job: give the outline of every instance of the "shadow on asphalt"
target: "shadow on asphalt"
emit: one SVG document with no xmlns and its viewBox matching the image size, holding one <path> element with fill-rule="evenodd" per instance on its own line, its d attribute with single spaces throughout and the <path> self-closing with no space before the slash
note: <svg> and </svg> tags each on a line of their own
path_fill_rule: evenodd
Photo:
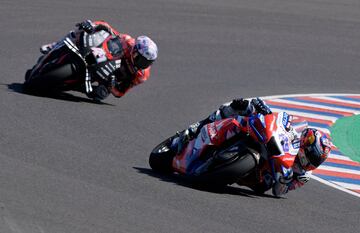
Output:
<svg viewBox="0 0 360 233">
<path fill-rule="evenodd" d="M 253 198 L 257 198 L 262 197 L 279 199 L 271 195 L 265 194 L 258 194 L 251 190 L 238 187 L 231 186 L 219 187 L 212 187 L 201 184 L 195 182 L 189 177 L 179 175 L 175 174 L 163 174 L 155 172 L 151 169 L 138 167 L 132 167 L 140 173 L 145 174 L 158 179 L 162 181 L 172 183 L 197 190 L 201 191 L 214 193 L 221 194 L 238 195 Z"/>
<path fill-rule="evenodd" d="M 0 85 L 5 85 L 9 88 L 8 89 L 13 91 L 13 92 L 40 97 L 42 97 L 60 100 L 74 102 L 82 102 L 86 103 L 102 105 L 114 106 L 116 105 L 105 103 L 100 101 L 90 100 L 92 99 L 76 96 L 75 96 L 69 93 L 63 92 L 57 91 L 59 92 L 45 93 L 47 94 L 41 93 L 25 92 L 22 83 L 13 83 L 11 84 L 2 84 Z"/>
</svg>

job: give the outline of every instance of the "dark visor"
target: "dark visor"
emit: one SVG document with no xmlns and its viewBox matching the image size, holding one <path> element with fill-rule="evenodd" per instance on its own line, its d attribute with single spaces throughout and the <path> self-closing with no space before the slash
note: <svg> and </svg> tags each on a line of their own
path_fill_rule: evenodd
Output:
<svg viewBox="0 0 360 233">
<path fill-rule="evenodd" d="M 134 58 L 134 65 L 139 69 L 145 69 L 149 67 L 153 62 L 154 61 L 150 61 L 146 59 L 146 58 L 139 54 L 137 54 Z"/>
<path fill-rule="evenodd" d="M 305 152 L 306 156 L 311 164 L 316 167 L 317 167 L 324 161 L 322 161 L 323 159 L 321 158 L 322 150 L 315 145 L 311 145 L 309 148 L 305 149 Z"/>
</svg>

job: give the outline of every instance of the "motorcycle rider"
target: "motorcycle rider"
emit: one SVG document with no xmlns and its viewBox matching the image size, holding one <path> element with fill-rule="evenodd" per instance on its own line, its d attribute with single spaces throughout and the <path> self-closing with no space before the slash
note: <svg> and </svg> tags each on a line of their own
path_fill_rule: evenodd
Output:
<svg viewBox="0 0 360 233">
<path fill-rule="evenodd" d="M 281 196 L 287 193 L 288 191 L 293 190 L 304 185 L 310 179 L 311 171 L 315 169 L 323 163 L 326 159 L 330 153 L 331 149 L 331 141 L 323 134 L 319 131 L 313 128 L 307 128 L 302 131 L 300 138 L 300 147 L 292 167 L 286 171 L 286 174 L 276 173 L 275 181 L 276 181 L 272 188 L 272 191 L 275 196 Z M 280 158 L 278 156 L 274 156 L 275 160 Z M 285 154 L 284 156 L 290 156 Z"/>
<path fill-rule="evenodd" d="M 288 135 L 291 141 L 299 141 L 300 143 L 299 150 L 292 167 L 276 173 L 274 178 L 270 173 L 262 174 L 258 182 L 262 182 L 267 187 L 266 190 L 271 188 L 274 196 L 279 197 L 290 191 L 302 186 L 310 180 L 311 171 L 318 167 L 321 163 L 325 161 L 331 150 L 331 143 L 329 139 L 319 131 L 313 128 L 307 128 L 302 131 L 300 138 L 298 138 L 297 134 L 290 124 L 292 117 L 290 118 L 289 124 L 287 126 Z M 197 137 L 202 127 L 207 124 L 218 120 L 240 116 L 250 116 L 251 114 L 258 113 L 265 115 L 273 113 L 261 98 L 252 99 L 251 101 L 241 98 L 224 104 L 217 110 L 208 117 L 198 122 L 191 124 L 179 137 L 177 144 L 177 150 L 179 154 L 182 151 L 189 141 Z M 273 156 L 272 158 L 274 163 L 283 156 L 292 156 L 289 154 Z"/>
<path fill-rule="evenodd" d="M 82 42 L 83 47 L 87 47 L 88 51 L 98 46 L 92 42 L 98 40 L 97 44 L 101 46 L 102 42 L 110 38 L 111 40 L 118 39 L 121 43 L 117 49 L 120 53 L 116 54 L 111 54 L 105 62 L 101 62 L 89 68 L 91 79 L 98 81 L 98 85 L 96 86 L 92 84 L 92 91 L 85 92 L 88 97 L 98 100 L 103 100 L 111 93 L 116 97 L 121 97 L 133 87 L 144 82 L 149 78 L 151 65 L 157 59 L 158 53 L 157 44 L 147 36 L 140 36 L 135 39 L 129 35 L 121 33 L 117 31 L 105 21 L 96 21 L 86 20 L 75 25 L 80 29 L 85 31 Z M 55 42 L 41 46 L 40 51 L 41 53 L 46 54 L 58 44 Z M 69 38 L 75 34 L 71 31 L 68 36 Z"/>
</svg>

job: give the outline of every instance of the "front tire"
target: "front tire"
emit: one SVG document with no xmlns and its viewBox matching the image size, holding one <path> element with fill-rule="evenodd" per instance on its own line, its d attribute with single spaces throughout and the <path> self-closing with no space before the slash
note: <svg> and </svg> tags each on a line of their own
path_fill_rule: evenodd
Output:
<svg viewBox="0 0 360 233">
<path fill-rule="evenodd" d="M 206 173 L 202 175 L 203 177 L 200 179 L 205 179 L 209 185 L 222 186 L 233 184 L 249 174 L 256 168 L 257 164 L 254 153 L 247 148 L 243 148 L 243 150 L 238 151 L 237 154 L 227 161 L 216 165 L 216 160 L 214 163 L 215 166 Z M 228 153 L 230 155 L 234 153 L 234 152 L 223 151 L 222 157 L 226 157 Z"/>
<path fill-rule="evenodd" d="M 71 77 L 74 73 L 74 69 L 72 65 L 70 64 L 65 64 L 46 73 L 34 76 L 31 76 L 29 70 L 26 72 L 24 85 L 26 90 L 31 92 L 35 91 L 42 92 L 47 92 L 53 89 L 59 88 L 63 82 L 65 80 Z"/>
<path fill-rule="evenodd" d="M 150 167 L 155 171 L 163 173 L 173 173 L 172 164 L 173 159 L 176 154 L 170 147 L 173 140 L 176 136 L 174 136 L 167 139 L 154 148 L 150 155 L 149 160 Z"/>
</svg>

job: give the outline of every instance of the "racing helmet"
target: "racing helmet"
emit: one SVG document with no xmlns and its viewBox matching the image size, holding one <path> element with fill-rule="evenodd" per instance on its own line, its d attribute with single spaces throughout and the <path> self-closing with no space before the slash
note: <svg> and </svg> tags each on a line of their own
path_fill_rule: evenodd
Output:
<svg viewBox="0 0 360 233">
<path fill-rule="evenodd" d="M 140 36 L 136 38 L 135 45 L 132 51 L 131 57 L 134 65 L 137 69 L 145 69 L 149 67 L 156 59 L 158 55 L 158 50 L 157 46 L 153 40 L 146 36 Z"/>
<path fill-rule="evenodd" d="M 331 143 L 329 138 L 324 134 L 317 130 L 313 128 L 308 128 L 302 131 L 300 138 L 300 148 L 298 152 L 298 158 L 301 165 L 304 170 L 308 171 L 316 169 L 317 167 L 325 161 L 329 154 L 331 150 Z"/>
</svg>

